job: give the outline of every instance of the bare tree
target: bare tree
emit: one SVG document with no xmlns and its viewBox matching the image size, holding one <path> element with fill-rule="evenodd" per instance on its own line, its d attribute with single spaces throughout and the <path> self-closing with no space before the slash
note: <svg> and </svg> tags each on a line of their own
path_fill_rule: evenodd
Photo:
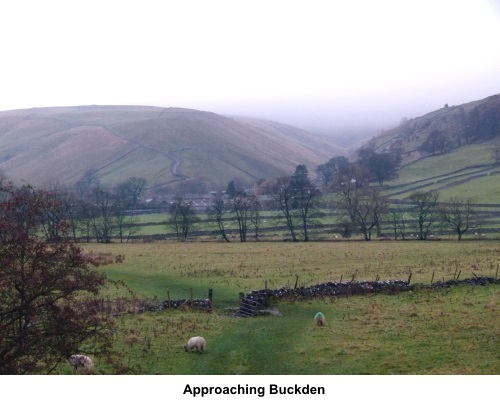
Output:
<svg viewBox="0 0 500 405">
<path fill-rule="evenodd" d="M 76 225 L 83 237 L 86 242 L 90 243 L 92 239 L 95 235 L 94 228 L 94 219 L 96 208 L 91 202 L 83 200 L 78 200 L 78 203 L 76 211 Z"/>
<path fill-rule="evenodd" d="M 458 241 L 462 239 L 462 235 L 468 231 L 477 228 L 479 224 L 477 217 L 477 213 L 474 208 L 475 199 L 473 198 L 464 199 L 457 197 L 453 197 L 448 200 L 447 204 L 441 207 L 442 210 L 443 220 L 453 232 L 457 234 Z"/>
<path fill-rule="evenodd" d="M 381 193 L 376 189 L 367 187 L 359 189 L 353 199 L 351 209 L 354 219 L 354 225 L 363 236 L 366 241 L 371 241 L 373 229 L 379 227 L 382 215 L 387 208 L 388 204 L 387 198 L 381 195 Z"/>
<path fill-rule="evenodd" d="M 78 200 L 73 192 L 69 191 L 63 192 L 60 195 L 60 196 L 65 217 L 70 227 L 70 231 L 74 242 L 77 242 L 78 238 L 78 231 L 80 216 L 80 205 L 82 202 Z"/>
<path fill-rule="evenodd" d="M 116 199 L 113 194 L 101 188 L 94 188 L 92 192 L 94 204 L 91 207 L 92 226 L 96 239 L 99 243 L 110 243 L 112 238 L 115 224 L 115 216 L 117 208 Z"/>
<path fill-rule="evenodd" d="M 141 229 L 140 221 L 136 215 L 130 214 L 125 210 L 117 209 L 115 214 L 114 225 L 117 235 L 120 240 L 120 243 L 123 243 L 124 239 L 128 242 L 130 237 L 138 233 Z"/>
<path fill-rule="evenodd" d="M 425 241 L 438 222 L 441 217 L 438 207 L 439 193 L 436 191 L 422 192 L 424 191 L 418 191 L 413 193 L 409 197 L 410 201 L 414 204 L 411 214 L 415 219 L 417 223 L 418 238 Z"/>
<path fill-rule="evenodd" d="M 399 234 L 404 241 L 406 237 L 406 222 L 405 217 L 406 211 L 404 210 L 398 205 L 396 208 L 391 210 L 389 214 L 393 227 L 394 239 L 397 240 Z"/>
<path fill-rule="evenodd" d="M 320 211 L 316 207 L 316 199 L 320 194 L 319 190 L 316 188 L 310 180 L 308 175 L 308 171 L 305 165 L 298 165 L 296 168 L 295 173 L 292 175 L 290 185 L 292 189 L 293 197 L 293 208 L 300 220 L 302 227 L 305 242 L 309 241 L 309 237 L 308 228 L 311 222 L 320 215 Z"/>
<path fill-rule="evenodd" d="M 240 238 L 240 242 L 246 242 L 248 227 L 248 222 L 250 219 L 253 197 L 254 196 L 250 196 L 244 192 L 235 192 L 232 196 L 233 213 L 235 213 L 239 231 Z"/>
<path fill-rule="evenodd" d="M 291 184 L 291 177 L 280 177 L 272 184 L 272 192 L 273 206 L 282 213 L 287 227 L 291 235 L 292 241 L 294 242 L 298 241 L 295 230 L 296 226 L 296 219 L 293 210 L 293 205 L 294 193 Z"/>
<path fill-rule="evenodd" d="M 259 240 L 260 224 L 260 216 L 261 204 L 257 196 L 252 196 L 252 198 L 250 202 L 250 214 L 249 218 L 254 228 L 255 234 L 254 232 L 254 237 L 257 242 Z"/>
<path fill-rule="evenodd" d="M 358 227 L 357 222 L 359 218 L 359 214 L 356 213 L 357 207 L 361 196 L 364 195 L 369 186 L 368 183 L 368 175 L 364 169 L 354 164 L 350 163 L 343 167 L 335 177 L 331 187 L 335 195 L 335 202 L 337 210 L 345 222 L 345 217 L 349 218 L 351 222 L 351 231 Z"/>
<path fill-rule="evenodd" d="M 220 233 L 224 240 L 229 243 L 230 241 L 228 237 L 225 229 L 224 220 L 224 214 L 226 213 L 225 202 L 222 194 L 219 193 L 213 197 L 212 200 L 211 214 L 215 220 L 217 224 Z"/>
<path fill-rule="evenodd" d="M 170 209 L 171 209 L 172 216 L 170 221 L 169 226 L 173 228 L 176 233 L 178 241 L 186 241 L 190 232 L 193 230 L 194 224 L 199 220 L 194 210 L 190 201 L 186 200 L 182 197 L 178 196 L 171 205 Z"/>
</svg>

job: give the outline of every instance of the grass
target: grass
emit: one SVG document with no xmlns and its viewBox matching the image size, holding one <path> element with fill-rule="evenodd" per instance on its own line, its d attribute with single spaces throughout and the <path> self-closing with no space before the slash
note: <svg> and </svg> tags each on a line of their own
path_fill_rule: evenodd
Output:
<svg viewBox="0 0 500 405">
<path fill-rule="evenodd" d="M 117 317 L 115 348 L 122 353 L 121 369 L 112 369 L 96 360 L 98 373 L 175 374 L 250 375 L 365 374 L 496 374 L 500 373 L 498 307 L 500 292 L 498 285 L 462 287 L 444 290 L 419 290 L 401 294 L 273 303 L 283 315 L 246 319 L 229 316 L 226 308 L 238 305 L 238 293 L 264 288 L 265 282 L 270 289 L 294 284 L 297 275 L 300 285 L 351 279 L 354 273 L 356 279 L 407 279 L 411 267 L 413 282 L 429 283 L 434 271 L 434 280 L 453 278 L 458 269 L 463 279 L 474 274 L 495 276 L 500 262 L 500 246 L 495 241 L 433 242 L 411 242 L 277 243 L 173 243 L 84 245 L 84 249 L 125 255 L 124 262 L 103 266 L 102 270 L 111 278 L 123 280 L 141 296 L 176 299 L 188 298 L 191 288 L 195 298 L 206 298 L 208 288 L 213 288 L 215 310 L 210 314 L 198 311 L 170 310 Z M 207 353 L 184 353 L 183 346 L 191 336 L 202 335 L 207 339 Z M 323 328 L 315 327 L 313 317 L 318 310 L 325 314 L 328 323 Z M 70 368 L 63 368 L 60 373 L 71 373 Z"/>
<path fill-rule="evenodd" d="M 475 175 L 471 173 L 471 177 L 462 183 L 454 183 L 453 179 L 447 181 L 445 177 L 442 182 L 438 183 L 434 180 L 427 180 L 425 179 L 420 182 L 401 186 L 396 189 L 391 189 L 388 191 L 391 197 L 401 199 L 408 198 L 412 192 L 417 191 L 417 186 L 419 191 L 427 192 L 433 190 L 438 190 L 441 201 L 445 201 L 452 197 L 469 198 L 473 198 L 479 203 L 500 204 L 500 195 L 498 192 L 498 184 L 500 177 L 500 172 L 492 170 L 479 177 L 471 178 Z"/>
<path fill-rule="evenodd" d="M 285 242 L 253 243 L 180 243 L 174 242 L 113 244 L 109 245 L 95 244 L 82 245 L 88 250 L 113 252 L 113 257 L 121 253 L 126 258 L 124 263 L 116 263 L 103 268 L 105 272 L 114 278 L 122 279 L 138 292 L 148 295 L 166 296 L 166 290 L 184 295 L 191 288 L 203 290 L 213 287 L 217 304 L 218 285 L 225 291 L 229 291 L 237 297 L 238 292 L 264 288 L 266 281 L 270 289 L 294 284 L 297 275 L 300 285 L 309 285 L 320 282 L 350 280 L 354 274 L 356 280 L 374 280 L 377 276 L 381 278 L 406 280 L 411 269 L 413 282 L 430 283 L 433 271 L 435 280 L 452 278 L 455 273 L 461 270 L 461 278 L 471 277 L 473 272 L 477 275 L 494 275 L 500 260 L 500 246 L 497 241 L 482 240 L 457 242 L 451 241 L 375 241 L 368 243 L 355 241 L 345 242 L 289 243 Z"/>
<path fill-rule="evenodd" d="M 441 188 L 440 193 L 443 200 L 452 196 L 471 197 L 476 198 L 478 203 L 485 203 L 496 204 L 500 203 L 500 193 L 498 193 L 498 167 L 484 168 L 473 168 L 474 165 L 486 165 L 493 164 L 491 150 L 494 140 L 490 140 L 482 143 L 466 145 L 449 153 L 424 158 L 413 162 L 401 168 L 398 172 L 398 178 L 385 184 L 394 187 L 398 193 L 397 198 L 407 198 L 411 191 L 404 192 L 405 188 L 411 188 L 413 192 L 415 187 L 421 185 L 421 191 L 428 191 L 434 189 Z M 463 179 L 480 173 L 487 174 L 486 176 L 472 179 L 463 184 L 453 184 L 457 180 L 461 179 L 455 175 L 461 174 Z M 426 186 L 429 182 L 434 184 Z M 394 193 L 394 189 L 388 192 Z M 450 177 L 449 182 L 446 178 Z"/>
<path fill-rule="evenodd" d="M 500 370 L 498 352 L 499 326 L 497 321 L 499 292 L 497 286 L 489 286 L 428 292 L 424 291 L 396 296 L 374 296 L 278 304 L 283 317 L 263 317 L 248 319 L 192 312 L 168 311 L 138 315 L 128 315 L 118 320 L 117 348 L 123 352 L 123 360 L 128 372 L 144 374 L 207 374 L 216 375 L 239 374 L 263 375 L 316 374 L 338 375 L 345 374 L 498 374 Z M 184 352 L 183 347 L 189 337 L 202 334 L 207 340 L 207 351 L 203 354 Z M 326 316 L 327 324 L 324 328 L 315 327 L 313 320 L 314 313 L 320 309 Z M 101 372 L 112 372 L 102 367 Z"/>
<path fill-rule="evenodd" d="M 463 198 L 474 198 L 478 201 L 485 202 L 492 204 L 500 204 L 500 194 L 499 190 L 500 174 L 494 174 L 474 179 L 469 182 L 454 186 L 440 191 L 440 195 L 443 200 L 449 199 L 451 197 L 459 195 Z"/>
</svg>

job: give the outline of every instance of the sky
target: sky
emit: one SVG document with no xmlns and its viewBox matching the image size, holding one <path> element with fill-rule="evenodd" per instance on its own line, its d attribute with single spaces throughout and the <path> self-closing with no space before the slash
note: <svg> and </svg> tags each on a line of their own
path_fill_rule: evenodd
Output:
<svg viewBox="0 0 500 405">
<path fill-rule="evenodd" d="M 322 133 L 334 132 L 338 129 L 372 127 L 383 128 L 443 107 L 460 104 L 500 93 L 500 0 L 304 0 L 242 0 L 136 0 L 60 0 L 13 0 L 0 2 L 0 110 L 77 105 L 144 105 L 191 108 L 223 114 L 262 117 Z"/>
</svg>

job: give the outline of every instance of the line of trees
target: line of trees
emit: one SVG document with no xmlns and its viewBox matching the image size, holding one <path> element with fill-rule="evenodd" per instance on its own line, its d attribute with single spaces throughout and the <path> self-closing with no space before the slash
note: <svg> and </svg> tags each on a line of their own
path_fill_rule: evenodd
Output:
<svg viewBox="0 0 500 405">
<path fill-rule="evenodd" d="M 111 189 L 102 186 L 93 172 L 89 172 L 75 185 L 74 189 L 63 188 L 56 185 L 50 185 L 46 187 L 52 198 L 60 202 L 60 211 L 48 213 L 43 229 L 49 238 L 53 237 L 57 231 L 51 224 L 56 223 L 63 217 L 67 222 L 69 229 L 69 236 L 76 242 L 83 239 L 86 243 L 94 240 L 100 243 L 109 243 L 112 239 L 117 238 L 122 242 L 127 241 L 132 236 L 138 233 L 141 228 L 137 217 L 129 215 L 128 211 L 137 207 L 144 192 L 147 184 L 146 179 L 133 177 Z"/>
<path fill-rule="evenodd" d="M 230 242 L 235 237 L 227 232 L 229 228 L 233 234 L 236 224 L 238 241 L 258 240 L 262 225 L 261 212 L 264 208 L 262 196 L 266 196 L 264 209 L 274 211 L 278 219 L 276 224 L 286 226 L 291 241 L 309 241 L 311 237 L 311 228 L 319 224 L 329 208 L 338 218 L 334 231 L 344 237 L 360 234 L 367 242 L 375 236 L 387 235 L 387 222 L 391 224 L 394 238 L 405 238 L 411 233 L 424 240 L 437 231 L 446 228 L 457 234 L 459 240 L 467 232 L 478 227 L 473 201 L 454 199 L 440 204 L 437 192 L 416 192 L 411 195 L 405 209 L 401 206 L 394 207 L 381 191 L 383 182 L 395 177 L 400 160 L 397 145 L 382 153 L 378 153 L 368 146 L 359 149 L 356 161 L 351 161 L 343 156 L 332 157 L 328 162 L 317 166 L 315 180 L 311 179 L 308 169 L 304 164 L 297 165 L 293 173 L 270 181 L 260 181 L 252 191 L 245 190 L 235 181 L 230 182 L 227 193 L 220 193 L 212 197 L 208 213 L 223 240 Z M 132 177 L 113 188 L 104 188 L 91 170 L 70 190 L 57 187 L 49 187 L 51 198 L 60 202 L 59 211 L 47 212 L 42 229 L 48 240 L 57 237 L 59 231 L 55 224 L 64 219 L 68 225 L 68 236 L 74 241 L 109 243 L 113 240 L 127 241 L 141 230 L 138 216 L 130 213 L 140 207 L 147 185 L 146 179 Z M 174 233 L 179 241 L 185 241 L 198 230 L 201 219 L 190 198 L 178 195 L 169 202 L 165 201 L 163 207 L 168 213 L 165 217 L 165 229 Z"/>
<path fill-rule="evenodd" d="M 275 212 L 279 223 L 285 226 L 293 242 L 310 240 L 310 228 L 320 223 L 325 214 L 325 196 L 332 196 L 328 207 L 335 212 L 338 219 L 336 228 L 343 237 L 350 237 L 355 234 L 361 234 L 366 241 L 382 234 L 383 226 L 387 229 L 387 223 L 392 225 L 394 239 L 411 237 L 423 240 L 433 237 L 436 232 L 445 230 L 455 233 L 460 241 L 464 234 L 479 227 L 479 215 L 475 208 L 474 199 L 463 199 L 456 197 L 440 203 L 438 191 L 422 192 L 418 191 L 411 194 L 405 206 L 399 204 L 393 205 L 388 198 L 383 195 L 381 189 L 370 184 L 371 178 L 366 167 L 358 162 L 350 162 L 344 157 L 338 157 L 330 160 L 326 166 L 318 167 L 318 172 L 327 174 L 328 180 L 323 182 L 323 192 L 310 179 L 306 165 L 298 165 L 292 175 L 261 183 L 257 192 L 270 198 L 269 208 Z M 220 194 L 212 199 L 211 217 L 216 224 L 222 238 L 229 243 L 227 222 L 237 221 L 241 241 L 245 243 L 248 230 L 249 217 L 256 236 L 259 231 L 259 212 L 261 208 L 255 195 L 250 196 L 241 191 L 234 191 L 228 198 Z"/>
</svg>

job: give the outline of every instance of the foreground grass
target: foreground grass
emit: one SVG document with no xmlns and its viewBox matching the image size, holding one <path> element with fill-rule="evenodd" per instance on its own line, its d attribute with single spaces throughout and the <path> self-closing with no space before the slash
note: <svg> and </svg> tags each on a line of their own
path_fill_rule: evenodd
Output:
<svg viewBox="0 0 500 405">
<path fill-rule="evenodd" d="M 488 286 L 437 291 L 422 291 L 391 296 L 382 295 L 367 297 L 342 298 L 334 300 L 287 303 L 278 304 L 282 317 L 271 316 L 248 319 L 230 317 L 215 313 L 183 312 L 174 310 L 121 317 L 118 321 L 116 348 L 122 352 L 123 372 L 142 374 L 210 374 L 215 375 L 238 374 L 266 375 L 277 374 L 326 374 L 330 375 L 351 374 L 500 374 L 498 307 L 500 293 L 497 286 Z M 207 340 L 207 351 L 202 355 L 184 352 L 183 347 L 189 337 L 202 334 Z M 313 317 L 319 309 L 328 318 L 326 327 L 315 327 Z M 109 373 L 114 371 L 98 366 L 98 372 Z"/>
<path fill-rule="evenodd" d="M 189 298 L 191 290 L 194 297 L 205 298 L 208 288 L 213 288 L 215 311 L 211 313 L 171 310 L 152 313 L 130 314 L 117 318 L 115 349 L 121 352 L 121 369 L 114 369 L 98 364 L 98 373 L 177 374 L 496 374 L 500 372 L 498 306 L 500 291 L 498 285 L 479 287 L 460 287 L 437 291 L 423 290 L 400 294 L 274 303 L 283 315 L 244 319 L 232 317 L 225 309 L 238 304 L 238 293 L 264 288 L 265 282 L 270 289 L 294 284 L 298 275 L 298 285 L 310 285 L 318 282 L 356 279 L 407 279 L 410 268 L 413 282 L 429 283 L 434 271 L 434 280 L 453 278 L 460 272 L 462 278 L 478 275 L 495 276 L 500 260 L 500 245 L 493 241 L 457 242 L 417 242 L 381 243 L 250 243 L 246 244 L 186 243 L 87 245 L 85 249 L 125 255 L 125 261 L 101 267 L 110 278 L 123 280 L 142 297 Z M 209 345 L 205 354 L 185 353 L 182 346 L 194 335 L 203 335 Z M 327 327 L 317 328 L 312 318 L 318 310 L 326 315 Z"/>
</svg>

